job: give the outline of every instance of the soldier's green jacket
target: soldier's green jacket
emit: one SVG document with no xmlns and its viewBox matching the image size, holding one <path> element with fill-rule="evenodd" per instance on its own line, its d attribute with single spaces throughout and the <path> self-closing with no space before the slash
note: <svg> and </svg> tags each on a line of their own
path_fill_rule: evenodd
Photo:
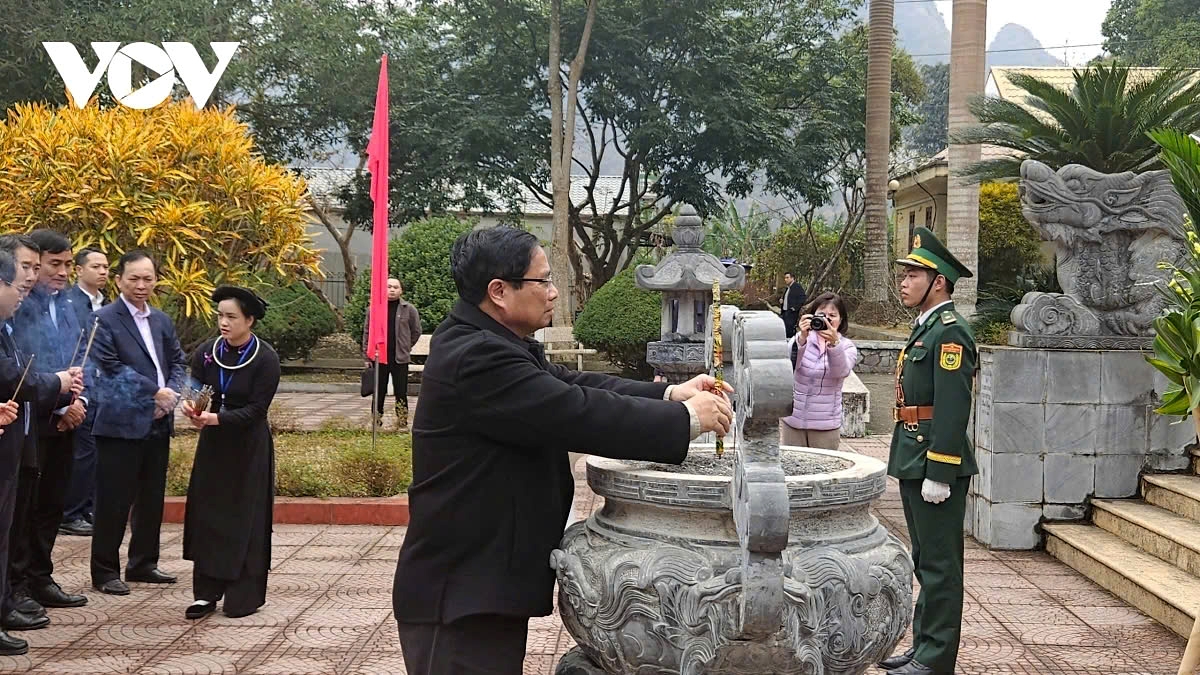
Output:
<svg viewBox="0 0 1200 675">
<path fill-rule="evenodd" d="M 897 421 L 891 442 L 888 474 L 899 479 L 927 479 L 949 484 L 957 478 L 978 473 L 974 452 L 967 434 L 972 402 L 972 386 L 978 358 L 974 336 L 965 319 L 954 310 L 953 304 L 946 304 L 930 315 L 923 324 L 914 328 L 900 357 L 897 368 L 898 388 L 902 388 L 905 406 L 933 406 L 933 419 L 920 422 L 913 428 Z"/>
</svg>

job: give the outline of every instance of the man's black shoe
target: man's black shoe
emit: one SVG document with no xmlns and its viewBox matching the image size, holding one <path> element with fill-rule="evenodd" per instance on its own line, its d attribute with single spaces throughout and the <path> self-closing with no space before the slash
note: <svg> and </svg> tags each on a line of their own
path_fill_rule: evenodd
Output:
<svg viewBox="0 0 1200 675">
<path fill-rule="evenodd" d="M 0 656 L 13 656 L 22 655 L 28 652 L 28 643 L 23 639 L 12 637 L 2 630 L 0 630 Z"/>
<path fill-rule="evenodd" d="M 45 616 L 46 612 L 44 607 L 30 596 L 27 590 L 23 588 L 12 592 L 10 607 L 19 611 L 24 614 L 32 616 Z"/>
<path fill-rule="evenodd" d="M 93 583 L 95 589 L 103 593 L 113 595 L 121 595 L 119 596 L 129 595 L 130 591 L 129 587 L 119 579 L 112 579 L 102 583 Z"/>
<path fill-rule="evenodd" d="M 44 628 L 50 624 L 50 619 L 46 616 L 31 616 L 14 609 L 5 614 L 0 622 L 0 626 L 5 630 L 10 631 L 17 631 L 34 630 Z"/>
<path fill-rule="evenodd" d="M 216 608 L 216 603 L 207 601 L 196 601 L 185 610 L 185 617 L 190 620 L 196 620 L 215 612 Z"/>
<path fill-rule="evenodd" d="M 81 518 L 60 524 L 59 531 L 60 533 L 73 536 L 92 536 L 94 529 L 92 524 Z"/>
<path fill-rule="evenodd" d="M 901 654 L 892 656 L 881 661 L 877 664 L 879 668 L 890 671 L 903 667 L 912 661 L 915 655 L 915 647 L 911 647 Z"/>
<path fill-rule="evenodd" d="M 162 572 L 159 568 L 155 568 L 148 571 L 142 572 L 133 572 L 127 571 L 125 576 L 126 582 L 131 582 L 161 584 L 172 584 L 176 583 L 176 577 Z"/>
<path fill-rule="evenodd" d="M 52 582 L 44 586 L 32 589 L 31 596 L 44 607 L 57 608 L 67 608 L 80 607 L 86 605 L 88 601 L 87 596 L 65 593 L 57 583 Z"/>
</svg>

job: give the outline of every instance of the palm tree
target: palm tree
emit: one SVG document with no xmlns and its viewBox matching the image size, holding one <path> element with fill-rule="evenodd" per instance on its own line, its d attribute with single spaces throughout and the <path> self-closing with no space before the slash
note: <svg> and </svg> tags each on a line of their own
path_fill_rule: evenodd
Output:
<svg viewBox="0 0 1200 675">
<path fill-rule="evenodd" d="M 890 152 L 891 75 L 893 48 L 894 0 L 871 0 L 869 10 L 868 64 L 866 94 L 866 154 L 865 191 L 866 248 L 864 254 L 865 298 L 866 302 L 884 302 L 888 296 L 890 281 L 888 254 L 889 249 L 886 201 Z"/>
<path fill-rule="evenodd" d="M 708 231 L 704 245 L 704 250 L 719 257 L 732 257 L 743 263 L 752 261 L 770 240 L 771 233 L 768 215 L 752 205 L 745 217 L 740 215 L 733 201 L 729 201 L 719 215 L 710 216 L 706 221 Z"/>
<path fill-rule="evenodd" d="M 1081 164 L 1105 174 L 1161 168 L 1160 148 L 1146 132 L 1165 126 L 1190 134 L 1200 131 L 1200 79 L 1191 71 L 1165 69 L 1151 78 L 1131 83 L 1129 66 L 1114 63 L 1074 71 L 1074 87 L 1067 92 L 1031 75 L 1015 73 L 1008 76 L 1012 83 L 1029 94 L 1024 104 L 995 97 L 977 98 L 970 107 L 981 122 L 951 135 L 955 143 L 984 143 L 1016 151 L 1014 156 L 977 161 L 966 168 L 964 174 L 981 181 L 1018 178 L 1023 159 L 1035 159 L 1057 169 L 1068 164 Z"/>
<path fill-rule="evenodd" d="M 983 92 L 985 75 L 986 23 L 987 0 L 954 0 L 952 7 L 949 118 L 949 132 L 951 136 L 975 122 L 968 104 L 971 98 Z M 979 162 L 982 147 L 975 145 L 951 145 L 948 150 L 949 177 L 947 195 L 947 218 L 946 247 L 955 257 L 972 271 L 978 272 L 979 186 L 957 175 L 958 169 Z M 975 313 L 977 277 L 961 278 L 956 285 L 955 308 L 969 318 Z"/>
</svg>

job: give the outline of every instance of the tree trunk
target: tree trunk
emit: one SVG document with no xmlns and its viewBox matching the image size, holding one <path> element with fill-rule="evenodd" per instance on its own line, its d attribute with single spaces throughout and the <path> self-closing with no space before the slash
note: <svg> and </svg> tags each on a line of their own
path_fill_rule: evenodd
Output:
<svg viewBox="0 0 1200 675">
<path fill-rule="evenodd" d="M 314 214 L 330 234 L 339 248 L 343 262 L 346 300 L 352 296 L 357 273 L 353 256 L 351 252 L 350 244 L 355 228 L 353 223 L 348 224 L 345 232 L 340 232 L 329 217 L 322 206 L 310 194 L 309 204 Z"/>
<path fill-rule="evenodd" d="M 555 305 L 553 324 L 558 327 L 571 326 L 573 322 L 572 297 L 579 294 L 573 292 L 571 255 L 573 246 L 572 229 L 570 225 L 570 188 L 578 88 L 596 12 L 596 0 L 589 0 L 587 17 L 577 52 L 570 64 L 566 95 L 566 112 L 563 111 L 564 99 L 561 72 L 561 0 L 551 0 L 548 72 L 549 76 L 548 91 L 551 107 L 551 171 L 553 206 L 553 231 L 551 253 L 551 274 L 563 295 Z"/>
<path fill-rule="evenodd" d="M 967 126 L 978 122 L 967 107 L 971 98 L 983 92 L 985 81 L 986 18 L 987 0 L 954 0 L 952 21 L 949 110 L 949 132 L 951 136 Z M 975 274 L 978 270 L 979 184 L 958 176 L 962 168 L 981 159 L 981 145 L 951 145 L 948 154 L 949 177 L 948 181 L 946 245 L 950 253 Z M 975 313 L 977 290 L 976 277 L 960 279 L 956 284 L 954 298 L 956 310 L 968 318 Z"/>
<path fill-rule="evenodd" d="M 893 43 L 894 0 L 871 0 L 869 12 L 869 34 L 866 100 L 866 147 L 865 204 L 866 234 L 864 263 L 865 285 L 865 301 L 870 302 L 884 302 L 888 297 L 891 281 L 888 257 L 889 245 L 887 221 L 887 190 L 890 147 L 891 69 Z"/>
</svg>

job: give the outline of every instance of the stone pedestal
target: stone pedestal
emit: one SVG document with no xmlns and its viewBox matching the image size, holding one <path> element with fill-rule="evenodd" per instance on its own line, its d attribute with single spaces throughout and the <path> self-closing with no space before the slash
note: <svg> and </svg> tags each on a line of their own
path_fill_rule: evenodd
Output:
<svg viewBox="0 0 1200 675">
<path fill-rule="evenodd" d="M 1136 496 L 1141 470 L 1183 470 L 1188 464 L 1187 446 L 1196 441 L 1195 427 L 1189 422 L 1178 424 L 1153 412 L 1168 383 L 1146 361 L 1143 351 L 1053 350 L 981 346 L 974 419 L 974 441 L 980 472 L 973 480 L 969 497 L 967 531 L 983 544 L 998 549 L 1034 549 L 1040 544 L 1039 521 L 1083 519 L 1088 498 L 1122 498 Z"/>
</svg>

